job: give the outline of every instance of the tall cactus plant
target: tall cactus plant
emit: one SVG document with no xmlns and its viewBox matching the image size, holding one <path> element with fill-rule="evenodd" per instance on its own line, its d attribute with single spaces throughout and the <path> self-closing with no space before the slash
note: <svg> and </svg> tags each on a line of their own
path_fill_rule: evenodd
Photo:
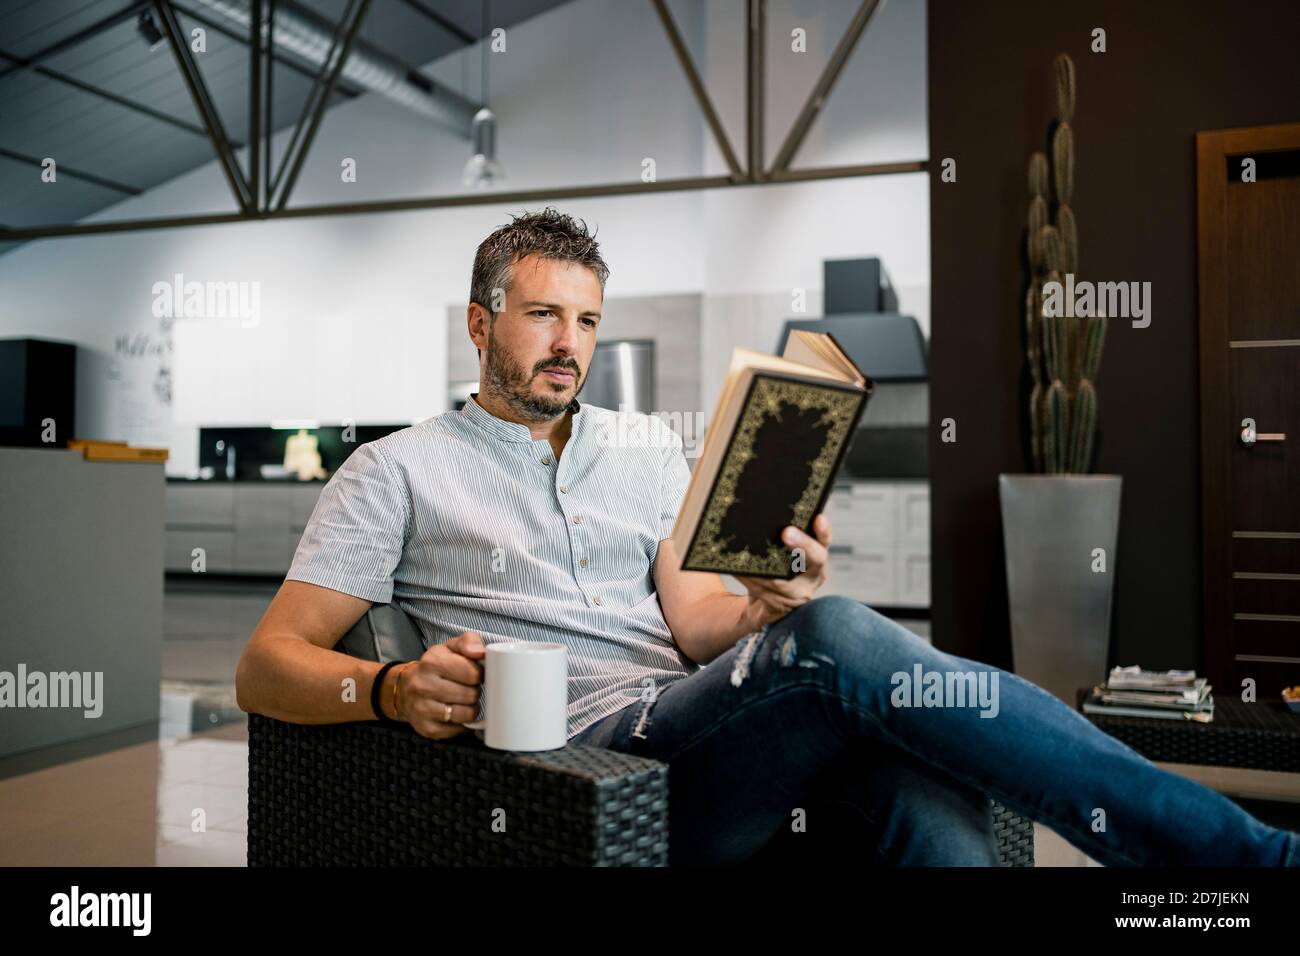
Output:
<svg viewBox="0 0 1300 956">
<path fill-rule="evenodd" d="M 1107 325 L 1105 315 L 1092 315 L 1082 322 L 1069 302 L 1061 315 L 1048 315 L 1044 307 L 1044 284 L 1064 281 L 1067 275 L 1078 275 L 1078 231 L 1072 206 L 1075 170 L 1072 121 L 1076 95 L 1074 63 L 1064 52 L 1054 59 L 1054 84 L 1057 118 L 1051 130 L 1051 160 L 1042 150 L 1031 154 L 1028 168 L 1029 202 L 1027 230 L 1027 245 L 1030 279 L 1025 299 L 1026 351 L 1033 385 L 1029 400 L 1032 466 L 1036 472 L 1049 474 L 1084 473 L 1090 471 L 1097 417 L 1097 394 L 1095 386 Z"/>
</svg>

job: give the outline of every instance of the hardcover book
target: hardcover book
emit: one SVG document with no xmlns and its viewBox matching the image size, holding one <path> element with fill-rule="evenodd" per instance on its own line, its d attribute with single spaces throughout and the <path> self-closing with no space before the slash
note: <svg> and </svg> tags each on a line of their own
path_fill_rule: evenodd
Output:
<svg viewBox="0 0 1300 956">
<path fill-rule="evenodd" d="M 737 347 L 671 537 L 683 569 L 786 579 L 801 573 L 795 566 L 793 550 L 779 538 L 788 524 L 811 534 L 811 524 L 825 504 L 873 388 L 873 384 L 828 333 L 793 330 L 781 358 Z"/>
</svg>

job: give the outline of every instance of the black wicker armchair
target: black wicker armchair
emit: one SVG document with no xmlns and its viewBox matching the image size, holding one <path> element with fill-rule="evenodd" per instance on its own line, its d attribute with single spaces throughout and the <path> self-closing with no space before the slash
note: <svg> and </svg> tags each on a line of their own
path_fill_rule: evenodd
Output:
<svg viewBox="0 0 1300 956">
<path fill-rule="evenodd" d="M 576 745 L 540 753 L 515 753 L 488 749 L 474 733 L 434 742 L 411 730 L 368 722 L 328 725 L 297 725 L 255 714 L 249 716 L 248 865 L 474 865 L 662 866 L 668 863 L 668 765 L 602 748 Z M 414 659 L 423 651 L 416 625 L 395 605 L 374 606 L 339 644 L 338 649 L 369 660 Z M 1002 866 L 1033 866 L 1033 823 L 994 803 L 993 812 Z"/>
</svg>

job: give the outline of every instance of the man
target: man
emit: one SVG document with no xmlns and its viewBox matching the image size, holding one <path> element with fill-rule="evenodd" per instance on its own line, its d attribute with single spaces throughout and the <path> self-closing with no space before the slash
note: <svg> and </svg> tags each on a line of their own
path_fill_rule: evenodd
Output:
<svg viewBox="0 0 1300 956">
<path fill-rule="evenodd" d="M 419 661 L 387 670 L 378 695 L 383 714 L 437 740 L 456 736 L 478 716 L 485 640 L 558 640 L 569 648 L 569 740 L 662 759 L 671 765 L 670 861 L 735 864 L 820 844 L 867 863 L 995 865 L 989 796 L 1044 823 L 1103 864 L 1300 863 L 1298 838 L 1260 823 L 1218 793 L 1159 769 L 1041 689 L 1004 671 L 946 654 L 854 600 L 814 594 L 825 579 L 831 524 L 819 514 L 811 537 L 787 528 L 783 540 L 805 553 L 806 570 L 789 581 L 740 578 L 747 594 L 732 594 L 716 574 L 683 571 L 669 536 L 690 476 L 679 438 L 656 419 L 579 404 L 596 342 L 608 269 L 585 225 L 549 209 L 497 229 L 477 248 L 466 324 L 480 358 L 480 388 L 463 407 L 359 447 L 323 489 L 289 573 L 241 657 L 236 684 L 240 708 L 288 721 L 322 723 L 373 719 L 370 690 L 381 667 L 331 650 L 372 603 L 396 602 L 418 621 L 428 648 Z M 970 679 L 971 699 L 924 707 L 902 684 L 927 674 Z M 610 442 L 635 422 L 651 440 Z M 339 692 L 351 678 L 356 694 Z"/>
</svg>

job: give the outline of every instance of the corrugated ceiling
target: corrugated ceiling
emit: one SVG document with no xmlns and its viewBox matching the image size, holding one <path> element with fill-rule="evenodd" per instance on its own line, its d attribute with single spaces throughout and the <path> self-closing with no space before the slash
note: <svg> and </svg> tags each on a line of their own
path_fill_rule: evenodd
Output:
<svg viewBox="0 0 1300 956">
<path fill-rule="evenodd" d="M 71 223 L 213 160 L 214 152 L 168 43 L 152 51 L 138 26 L 139 13 L 153 4 L 134 0 L 0 0 L 0 227 L 16 228 Z M 373 0 L 357 41 L 416 67 L 460 49 L 480 35 L 480 0 Z M 229 139 L 238 147 L 248 139 L 250 62 L 245 34 L 190 0 L 171 3 L 183 32 L 205 27 L 207 51 L 195 58 Z M 275 128 L 291 127 L 300 113 L 313 81 L 312 66 L 285 53 L 276 63 L 272 84 Z M 493 25 L 510 26 L 560 4 L 564 0 L 495 0 L 491 6 Z M 302 4 L 335 24 L 343 14 L 347 0 L 311 0 Z M 341 79 L 330 99 L 331 107 L 362 93 Z M 57 160 L 57 184 L 42 183 L 41 162 L 47 156 Z M 237 211 L 233 197 L 221 208 L 177 209 L 170 215 Z M 0 243 L 1 253 L 17 243 Z"/>
</svg>

